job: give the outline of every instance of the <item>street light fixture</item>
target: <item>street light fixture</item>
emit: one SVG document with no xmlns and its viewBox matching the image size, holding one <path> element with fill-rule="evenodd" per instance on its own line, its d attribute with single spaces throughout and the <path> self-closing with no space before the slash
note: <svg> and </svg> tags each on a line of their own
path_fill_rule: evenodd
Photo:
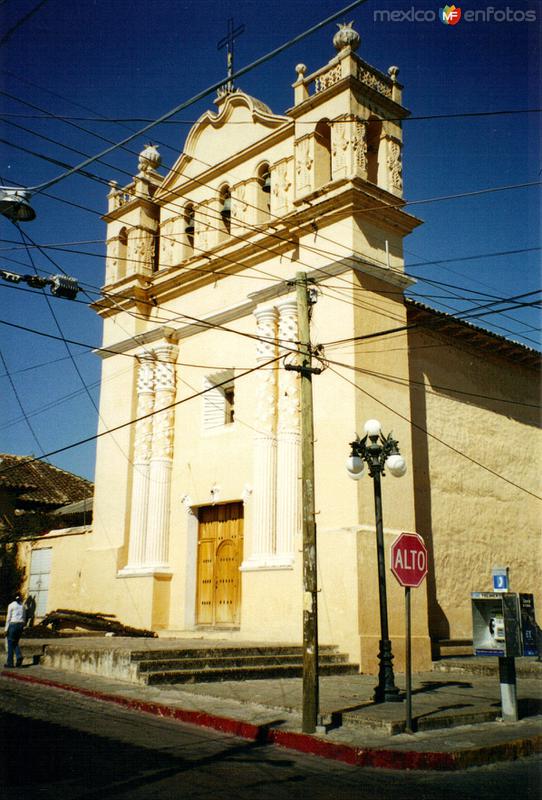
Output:
<svg viewBox="0 0 542 800">
<path fill-rule="evenodd" d="M 374 691 L 374 699 L 376 703 L 403 700 L 394 681 L 392 646 L 389 638 L 387 604 L 384 544 L 381 490 L 381 476 L 385 475 L 385 467 L 395 477 L 402 477 L 406 472 L 406 464 L 404 458 L 400 455 L 397 441 L 393 439 L 391 433 L 385 438 L 381 431 L 381 425 L 379 421 L 372 419 L 366 422 L 364 427 L 365 435 L 362 440 L 358 437 L 351 444 L 351 452 L 346 464 L 347 473 L 352 480 L 362 479 L 364 472 L 364 461 L 368 465 L 370 477 L 373 479 L 374 491 L 380 615 L 381 638 L 379 644 L 379 679 Z"/>
<path fill-rule="evenodd" d="M 30 204 L 29 199 L 31 195 L 30 191 L 22 189 L 16 189 L 4 187 L 0 187 L 0 214 L 6 217 L 15 223 L 20 222 L 32 221 L 36 217 L 36 213 Z"/>
</svg>

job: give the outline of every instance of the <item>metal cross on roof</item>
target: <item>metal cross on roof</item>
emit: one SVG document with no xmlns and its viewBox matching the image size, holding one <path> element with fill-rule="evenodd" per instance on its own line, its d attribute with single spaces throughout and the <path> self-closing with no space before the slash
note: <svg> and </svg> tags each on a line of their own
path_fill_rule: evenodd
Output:
<svg viewBox="0 0 542 800">
<path fill-rule="evenodd" d="M 220 50 L 227 46 L 227 70 L 228 80 L 223 87 L 223 92 L 225 93 L 233 91 L 233 81 L 232 81 L 234 58 L 234 44 L 235 38 L 241 35 L 245 29 L 245 25 L 240 25 L 234 30 L 233 17 L 228 19 L 228 32 L 226 36 L 218 42 L 217 49 Z"/>
</svg>

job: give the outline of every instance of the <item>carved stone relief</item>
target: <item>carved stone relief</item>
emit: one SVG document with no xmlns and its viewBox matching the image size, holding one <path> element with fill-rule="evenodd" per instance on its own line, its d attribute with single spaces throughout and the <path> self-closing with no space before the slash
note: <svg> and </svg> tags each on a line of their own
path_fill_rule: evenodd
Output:
<svg viewBox="0 0 542 800">
<path fill-rule="evenodd" d="M 366 178 L 367 164 L 367 151 L 366 124 L 361 120 L 357 119 L 353 120 L 344 118 L 333 121 L 332 130 L 332 169 L 334 178 L 356 175 Z"/>
<path fill-rule="evenodd" d="M 173 455 L 174 418 L 175 409 L 172 405 L 175 399 L 176 375 L 174 362 L 178 349 L 175 345 L 162 345 L 155 349 L 156 360 L 155 364 L 154 383 L 155 390 L 152 443 L 152 457 L 171 459 Z"/>
<path fill-rule="evenodd" d="M 127 261 L 126 274 L 138 274 L 136 273 L 149 274 L 152 270 L 152 266 L 154 247 L 154 238 L 151 232 L 141 228 L 133 228 L 128 233 L 127 256 Z"/>
<path fill-rule="evenodd" d="M 313 144 L 311 137 L 306 137 L 296 142 L 296 170 L 297 190 L 312 186 L 313 178 L 313 172 L 314 156 L 311 145 Z"/>
<path fill-rule="evenodd" d="M 387 97 L 391 98 L 392 94 L 392 87 L 389 85 L 381 78 L 377 74 L 366 68 L 360 64 L 358 67 L 358 79 L 363 83 L 383 95 Z"/>
<path fill-rule="evenodd" d="M 175 251 L 179 234 L 182 228 L 182 219 L 178 217 L 164 223 L 161 227 L 160 236 L 160 264 L 161 268 L 170 267 L 176 263 Z"/>
<path fill-rule="evenodd" d="M 349 136 L 349 131 L 346 129 L 348 124 L 346 120 L 340 119 L 334 121 L 331 129 L 332 149 L 332 160 L 333 175 L 347 168 L 347 151 L 350 145 Z"/>
<path fill-rule="evenodd" d="M 292 181 L 289 166 L 289 161 L 283 161 L 276 165 L 274 169 L 273 193 L 274 207 L 279 208 L 288 207 L 290 200 L 290 190 L 292 186 Z"/>
<path fill-rule="evenodd" d="M 320 92 L 337 83 L 341 78 L 341 65 L 337 64 L 329 70 L 315 79 L 314 84 L 315 93 Z"/>
<path fill-rule="evenodd" d="M 138 421 L 136 425 L 134 447 L 134 462 L 140 464 L 148 463 L 151 455 L 152 431 L 153 421 L 151 416 L 154 406 L 154 363 L 144 355 L 139 362 L 137 384 L 137 393 L 138 397 L 137 408 Z"/>
<path fill-rule="evenodd" d="M 403 189 L 402 168 L 402 156 L 400 143 L 395 139 L 389 138 L 388 141 L 387 164 L 389 173 L 390 189 L 397 192 L 401 193 Z"/>
<path fill-rule="evenodd" d="M 282 367 L 280 373 L 278 406 L 279 422 L 279 430 L 297 432 L 299 427 L 299 414 L 300 404 L 298 374 L 294 371 L 287 371 Z M 278 303 L 279 317 L 279 324 L 278 337 L 281 344 L 290 342 L 294 346 L 298 339 L 297 302 L 295 298 Z"/>
<path fill-rule="evenodd" d="M 109 240 L 107 244 L 106 275 L 106 283 L 114 283 L 121 278 L 125 269 L 125 257 L 126 249 L 118 237 Z"/>
<path fill-rule="evenodd" d="M 247 197 L 247 188 L 245 184 L 240 184 L 234 188 L 232 195 L 232 202 L 234 207 L 232 211 L 232 217 L 239 223 L 244 223 L 248 221 L 249 211 L 249 207 Z"/>
</svg>

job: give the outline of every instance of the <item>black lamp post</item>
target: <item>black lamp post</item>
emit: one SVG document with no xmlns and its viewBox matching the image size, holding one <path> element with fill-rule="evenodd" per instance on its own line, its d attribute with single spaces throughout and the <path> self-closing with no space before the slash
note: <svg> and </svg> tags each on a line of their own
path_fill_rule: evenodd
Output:
<svg viewBox="0 0 542 800">
<path fill-rule="evenodd" d="M 379 596 L 381 637 L 379 644 L 379 680 L 374 692 L 374 701 L 378 703 L 392 701 L 402 701 L 399 690 L 395 685 L 394 679 L 392 647 L 389 637 L 384 546 L 381 488 L 381 477 L 385 474 L 384 470 L 386 467 L 393 476 L 400 477 L 406 473 L 406 464 L 398 449 L 398 443 L 390 433 L 386 438 L 382 435 L 380 423 L 376 420 L 370 420 L 364 425 L 365 435 L 362 440 L 358 437 L 351 445 L 351 453 L 347 463 L 347 471 L 352 480 L 358 480 L 364 475 L 364 461 L 368 466 L 370 476 L 373 480 L 374 489 Z"/>
</svg>

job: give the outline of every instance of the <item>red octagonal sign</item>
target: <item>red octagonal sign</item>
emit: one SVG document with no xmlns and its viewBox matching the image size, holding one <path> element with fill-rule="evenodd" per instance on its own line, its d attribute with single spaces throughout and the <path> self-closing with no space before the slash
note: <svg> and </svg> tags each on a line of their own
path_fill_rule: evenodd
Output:
<svg viewBox="0 0 542 800">
<path fill-rule="evenodd" d="M 427 551 L 423 540 L 418 533 L 401 533 L 393 543 L 391 547 L 391 569 L 400 584 L 405 587 L 418 587 L 424 579 L 427 573 Z"/>
</svg>

